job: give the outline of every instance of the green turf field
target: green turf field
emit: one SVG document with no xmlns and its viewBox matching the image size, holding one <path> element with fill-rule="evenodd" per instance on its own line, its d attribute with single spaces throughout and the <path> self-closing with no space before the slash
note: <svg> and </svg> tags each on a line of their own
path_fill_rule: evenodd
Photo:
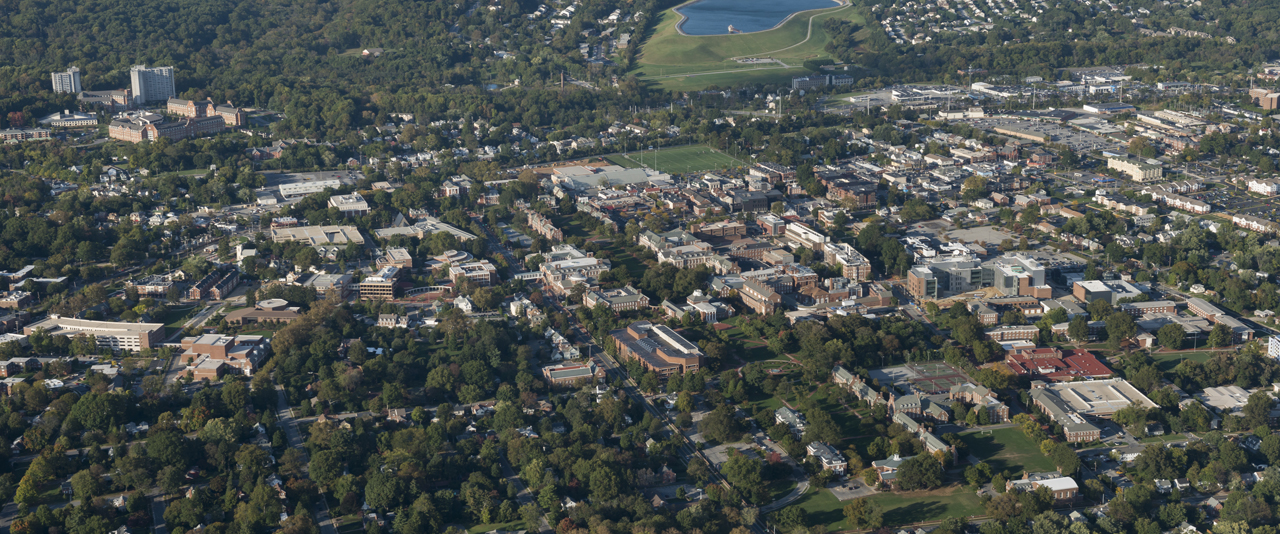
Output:
<svg viewBox="0 0 1280 534">
<path fill-rule="evenodd" d="M 780 83 L 807 72 L 802 65 L 805 60 L 833 58 L 824 48 L 830 39 L 821 25 L 831 17 L 848 20 L 861 26 L 866 22 L 852 5 L 798 13 L 778 27 L 767 31 L 744 34 L 705 36 L 681 35 L 676 27 L 682 16 L 670 9 L 662 12 L 654 32 L 644 43 L 638 57 L 636 73 L 640 78 L 670 90 L 700 89 L 713 85 L 726 85 L 742 83 Z M 735 59 L 748 57 L 775 59 L 769 63 L 740 63 Z"/>
<path fill-rule="evenodd" d="M 879 493 L 868 498 L 884 510 L 884 526 L 892 526 L 939 520 L 949 517 L 963 517 L 983 514 L 983 508 L 977 495 L 958 486 L 950 486 L 929 491 L 897 493 Z M 812 524 L 824 524 L 830 532 L 849 529 L 848 523 L 843 514 L 843 508 L 849 501 L 840 502 L 826 489 L 815 491 L 811 488 L 795 502 L 794 506 L 799 506 L 807 512 L 808 521 Z"/>
<path fill-rule="evenodd" d="M 1018 476 L 1022 471 L 1042 472 L 1055 470 L 1055 466 L 1051 460 L 1040 452 L 1039 445 L 1030 439 L 1018 428 L 1003 428 L 989 431 L 979 431 L 962 434 L 961 438 L 968 446 L 969 454 L 990 465 L 994 473 L 1009 471 L 1011 475 Z"/>
<path fill-rule="evenodd" d="M 716 170 L 749 165 L 747 163 L 736 159 L 729 155 L 705 145 L 696 145 L 630 153 L 625 156 L 613 156 L 609 158 L 624 158 L 632 162 L 641 163 L 646 166 L 668 174 L 678 174 Z"/>
</svg>

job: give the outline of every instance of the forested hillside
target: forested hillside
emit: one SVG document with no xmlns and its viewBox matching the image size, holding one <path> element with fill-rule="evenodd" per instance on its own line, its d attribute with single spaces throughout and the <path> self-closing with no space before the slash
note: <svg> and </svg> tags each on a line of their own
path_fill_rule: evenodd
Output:
<svg viewBox="0 0 1280 534">
<path fill-rule="evenodd" d="M 581 35 L 623 2 L 606 1 L 584 3 L 570 25 L 554 32 L 546 17 L 527 19 L 540 6 L 537 0 L 429 1 L 399 0 L 272 0 L 255 2 L 172 0 L 141 0 L 136 2 L 0 0 L 0 108 L 30 111 L 27 116 L 77 106 L 72 95 L 54 95 L 50 90 L 49 72 L 80 66 L 85 90 L 105 90 L 129 87 L 129 67 L 136 64 L 176 66 L 176 86 L 181 97 L 234 101 L 236 105 L 294 111 L 285 130 L 298 135 L 346 131 L 361 121 L 360 113 L 402 91 L 441 93 L 462 91 L 489 83 L 533 87 L 559 80 L 560 74 L 599 79 L 622 73 L 622 67 L 607 63 L 588 68 L 579 51 L 580 44 L 596 42 Z M 652 0 L 625 4 L 640 13 L 660 4 Z M 383 48 L 381 57 L 365 58 L 359 53 L 366 48 Z M 513 59 L 501 60 L 496 51 L 512 52 Z"/>
</svg>

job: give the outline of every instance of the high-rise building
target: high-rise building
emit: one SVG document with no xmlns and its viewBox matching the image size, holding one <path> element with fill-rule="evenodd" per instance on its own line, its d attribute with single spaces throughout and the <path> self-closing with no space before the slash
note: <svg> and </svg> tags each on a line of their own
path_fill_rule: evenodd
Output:
<svg viewBox="0 0 1280 534">
<path fill-rule="evenodd" d="M 77 67 L 73 66 L 64 72 L 56 72 L 52 73 L 52 79 L 53 91 L 56 93 L 66 93 L 77 94 L 82 91 L 80 70 Z"/>
<path fill-rule="evenodd" d="M 158 67 L 148 68 L 143 65 L 136 65 L 131 68 L 132 91 L 136 103 L 141 104 L 157 101 L 165 101 L 175 96 L 174 67 Z"/>
</svg>

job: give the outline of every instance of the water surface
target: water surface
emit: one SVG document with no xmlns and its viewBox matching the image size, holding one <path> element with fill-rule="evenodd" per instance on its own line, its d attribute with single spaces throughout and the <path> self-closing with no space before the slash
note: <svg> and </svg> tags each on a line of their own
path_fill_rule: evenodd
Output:
<svg viewBox="0 0 1280 534">
<path fill-rule="evenodd" d="M 776 26 L 793 13 L 810 10 L 834 7 L 840 5 L 832 0 L 702 0 L 695 3 L 677 8 L 676 11 L 686 17 L 680 27 L 683 32 L 690 35 L 723 35 L 729 33 L 728 26 L 733 25 L 737 31 L 752 32 L 768 30 Z"/>
</svg>

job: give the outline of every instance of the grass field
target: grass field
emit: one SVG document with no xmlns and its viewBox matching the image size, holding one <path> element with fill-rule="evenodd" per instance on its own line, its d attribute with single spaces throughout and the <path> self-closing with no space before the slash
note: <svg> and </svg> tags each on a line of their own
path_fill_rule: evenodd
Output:
<svg viewBox="0 0 1280 534">
<path fill-rule="evenodd" d="M 1153 353 L 1151 356 L 1160 371 L 1166 373 L 1171 371 L 1184 360 L 1189 360 L 1201 363 L 1207 362 L 1213 357 L 1215 353 L 1207 352 L 1180 352 L 1178 353 Z"/>
<path fill-rule="evenodd" d="M 959 486 L 950 486 L 926 492 L 882 493 L 868 497 L 884 510 L 884 526 L 892 526 L 938 520 L 949 517 L 958 517 L 984 514 L 983 509 L 977 496 Z M 845 530 L 849 528 L 843 513 L 843 506 L 848 503 L 839 501 L 827 490 L 806 492 L 795 504 L 807 512 L 810 524 L 825 524 L 829 532 Z"/>
<path fill-rule="evenodd" d="M 1006 471 L 1015 476 L 1024 471 L 1038 472 L 1051 471 L 1055 469 L 1054 463 L 1040 452 L 1039 445 L 1026 437 L 1019 428 L 1003 428 L 990 431 L 980 431 L 962 434 L 961 438 L 968 446 L 969 453 L 990 465 L 994 473 Z"/>
<path fill-rule="evenodd" d="M 642 163 L 649 167 L 668 174 L 677 174 L 725 169 L 735 167 L 748 165 L 748 164 L 716 149 L 703 145 L 694 145 L 632 153 L 625 156 L 610 156 L 610 162 L 615 158 L 632 161 L 637 165 Z"/>
<path fill-rule="evenodd" d="M 671 90 L 701 89 L 711 85 L 725 85 L 745 83 L 779 83 L 806 72 L 802 65 L 805 60 L 832 58 L 824 49 L 830 39 L 823 28 L 823 22 L 831 18 L 840 18 L 862 26 L 866 21 L 850 6 L 799 13 L 778 27 L 771 30 L 746 34 L 703 36 L 682 36 L 676 28 L 681 16 L 671 9 L 662 12 L 654 32 L 644 43 L 638 58 L 637 76 Z M 741 57 L 773 58 L 781 63 L 747 64 L 734 60 Z"/>
</svg>

